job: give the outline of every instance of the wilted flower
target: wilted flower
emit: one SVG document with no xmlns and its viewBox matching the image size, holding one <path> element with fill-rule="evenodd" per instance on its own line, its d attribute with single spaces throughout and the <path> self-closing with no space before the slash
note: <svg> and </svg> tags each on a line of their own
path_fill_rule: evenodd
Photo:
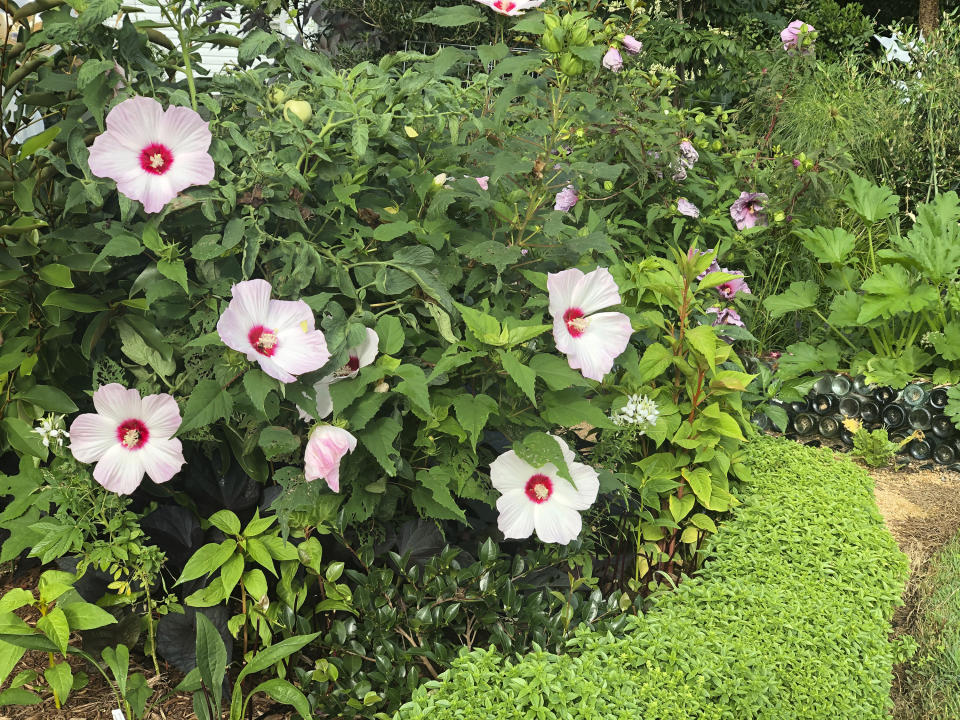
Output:
<svg viewBox="0 0 960 720">
<path fill-rule="evenodd" d="M 693 218 L 700 218 L 700 211 L 695 205 L 684 197 L 678 198 L 677 209 L 680 214 Z"/>
<path fill-rule="evenodd" d="M 323 478 L 332 491 L 339 492 L 340 486 L 339 479 L 340 463 L 343 457 L 355 450 L 358 440 L 346 430 L 332 425 L 320 425 L 311 434 L 305 450 L 305 480 L 310 481 Z"/>
<path fill-rule="evenodd" d="M 559 476 L 558 468 L 552 463 L 535 468 L 523 460 L 512 450 L 502 454 L 490 464 L 491 485 L 502 494 L 496 503 L 499 512 L 498 525 L 505 538 L 525 539 L 535 531 L 541 542 L 567 544 L 578 536 L 582 528 L 580 512 L 589 508 L 595 500 L 599 489 L 598 473 L 587 465 L 575 462 L 575 455 L 561 439 L 556 437 L 574 484 Z"/>
<path fill-rule="evenodd" d="M 440 173 L 434 177 L 432 182 L 435 187 L 440 188 L 444 186 L 448 179 L 447 173 Z"/>
<path fill-rule="evenodd" d="M 912 62 L 910 51 L 915 49 L 915 42 L 901 43 L 897 33 L 893 32 L 891 36 L 887 37 L 876 35 L 873 36 L 880 44 L 884 48 L 886 62 L 897 61 L 902 62 L 908 65 Z"/>
<path fill-rule="evenodd" d="M 623 48 L 629 53 L 633 55 L 639 54 L 642 50 L 642 42 L 638 40 L 631 35 L 625 35 L 622 40 Z"/>
<path fill-rule="evenodd" d="M 637 394 L 631 394 L 628 398 L 624 407 L 611 415 L 611 419 L 617 424 L 622 426 L 631 425 L 636 426 L 641 429 L 641 434 L 646 429 L 656 424 L 659 416 L 659 410 L 654 400 L 648 397 Z"/>
<path fill-rule="evenodd" d="M 63 419 L 63 415 L 50 414 L 40 419 L 38 427 L 32 430 L 40 436 L 43 447 L 51 447 L 58 448 L 62 445 L 64 438 L 69 437 L 69 434 L 64 427 Z"/>
<path fill-rule="evenodd" d="M 709 307 L 706 312 L 717 315 L 712 324 L 715 326 L 728 325 L 732 325 L 741 327 L 745 326 L 738 313 L 732 308 Z"/>
<path fill-rule="evenodd" d="M 180 440 L 173 438 L 182 420 L 176 401 L 168 394 L 150 395 L 142 398 L 136 389 L 127 389 L 116 382 L 100 387 L 94 392 L 93 401 L 97 412 L 78 415 L 70 426 L 70 450 L 77 460 L 84 463 L 97 462 L 93 474 L 95 480 L 108 490 L 124 495 L 132 493 L 139 485 L 145 472 L 156 483 L 168 482 L 185 463 Z"/>
<path fill-rule="evenodd" d="M 680 164 L 685 168 L 692 169 L 699 159 L 698 151 L 694 148 L 693 144 L 687 139 L 685 139 L 680 142 Z"/>
<path fill-rule="evenodd" d="M 611 46 L 603 56 L 602 63 L 604 67 L 613 72 L 619 72 L 623 67 L 623 60 L 621 54 L 615 47 Z"/>
<path fill-rule="evenodd" d="M 379 341 L 378 333 L 369 328 L 365 328 L 365 340 L 359 346 L 349 349 L 347 364 L 335 373 L 324 377 L 314 385 L 317 404 L 317 417 L 322 419 L 327 417 L 333 410 L 332 398 L 330 392 L 330 385 L 339 381 L 356 377 L 360 369 L 373 363 L 376 358 Z M 305 420 L 310 420 L 311 416 L 300 409 L 300 417 Z"/>
<path fill-rule="evenodd" d="M 478 184 L 484 191 L 488 191 L 489 187 L 489 176 L 483 176 L 475 178 Z"/>
<path fill-rule="evenodd" d="M 516 16 L 522 14 L 528 10 L 539 7 L 545 0 L 476 0 L 498 13 L 509 16 Z"/>
<path fill-rule="evenodd" d="M 795 20 L 788 25 L 785 29 L 781 31 L 780 36 L 784 50 L 791 51 L 799 48 L 804 53 L 809 53 L 812 49 L 817 34 L 813 26 L 799 20 Z"/>
<path fill-rule="evenodd" d="M 198 113 L 189 108 L 172 106 L 165 111 L 155 99 L 137 96 L 124 101 L 115 106 L 106 117 L 107 130 L 96 138 L 90 149 L 88 164 L 92 173 L 100 177 L 110 177 L 116 181 L 118 191 L 127 197 L 141 202 L 148 213 L 158 212 L 181 191 L 191 186 L 208 184 L 214 177 L 214 163 L 208 151 L 212 136 L 207 124 Z"/>
<path fill-rule="evenodd" d="M 766 214 L 762 212 L 767 198 L 766 193 L 751 193 L 742 191 L 739 197 L 730 207 L 730 214 L 735 223 L 737 229 L 741 230 L 759 225 L 767 225 L 767 219 Z"/>
<path fill-rule="evenodd" d="M 577 192 L 573 185 L 568 185 L 557 193 L 555 199 L 555 204 L 554 209 L 563 212 L 568 212 L 576 205 L 579 199 Z"/>
<path fill-rule="evenodd" d="M 265 373 L 284 383 L 293 382 L 297 376 L 320 368 L 331 358 L 323 333 L 316 329 L 313 312 L 304 301 L 271 300 L 271 286 L 266 280 L 256 279 L 237 283 L 232 288 L 232 299 L 217 323 L 217 331 L 222 341 L 229 347 L 245 354 L 248 360 L 257 362 Z"/>
<path fill-rule="evenodd" d="M 566 355 L 571 368 L 580 369 L 584 377 L 600 381 L 611 370 L 614 360 L 626 349 L 633 331 L 629 318 L 621 312 L 596 312 L 604 308 L 618 304 L 621 300 L 616 283 L 607 268 L 599 268 L 586 274 L 575 268 L 556 273 L 548 273 L 549 311 L 554 321 L 553 333 L 558 350 Z"/>
</svg>

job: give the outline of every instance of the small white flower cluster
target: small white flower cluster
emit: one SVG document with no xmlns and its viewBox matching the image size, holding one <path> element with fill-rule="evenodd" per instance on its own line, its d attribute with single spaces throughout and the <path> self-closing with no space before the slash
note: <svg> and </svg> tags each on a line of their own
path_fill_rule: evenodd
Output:
<svg viewBox="0 0 960 720">
<path fill-rule="evenodd" d="M 68 431 L 64 428 L 63 415 L 56 415 L 52 414 L 40 419 L 40 426 L 32 430 L 41 436 L 41 440 L 44 447 L 50 447 L 52 444 L 56 449 L 61 446 L 65 438 L 69 437 Z"/>
<path fill-rule="evenodd" d="M 637 394 L 629 395 L 625 406 L 611 415 L 611 419 L 618 425 L 634 425 L 644 428 L 654 425 L 659 417 L 659 410 L 655 402 L 650 398 Z"/>
</svg>

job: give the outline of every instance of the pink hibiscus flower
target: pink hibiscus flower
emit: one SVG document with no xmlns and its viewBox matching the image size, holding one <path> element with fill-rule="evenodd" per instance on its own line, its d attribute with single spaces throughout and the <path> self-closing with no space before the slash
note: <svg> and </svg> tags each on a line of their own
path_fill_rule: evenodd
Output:
<svg viewBox="0 0 960 720">
<path fill-rule="evenodd" d="M 573 185 L 568 185 L 556 194 L 555 199 L 555 204 L 554 209 L 563 212 L 568 212 L 576 205 L 579 199 L 578 194 Z"/>
<path fill-rule="evenodd" d="M 131 494 L 140 484 L 145 473 L 156 483 L 168 482 L 185 463 L 180 440 L 173 438 L 182 420 L 176 401 L 168 394 L 150 395 L 142 398 L 136 389 L 127 389 L 116 382 L 100 387 L 94 392 L 93 401 L 97 412 L 80 414 L 69 427 L 70 451 L 79 462 L 88 463 L 96 462 L 93 474 L 95 480 L 108 490 L 123 495 Z"/>
<path fill-rule="evenodd" d="M 712 324 L 715 326 L 726 325 L 732 325 L 741 327 L 745 326 L 742 320 L 736 310 L 729 308 L 709 307 L 706 312 L 717 315 Z"/>
<path fill-rule="evenodd" d="M 734 298 L 739 291 L 745 294 L 752 294 L 742 274 L 737 277 L 721 284 L 715 287 L 720 296 L 728 300 Z M 730 270 L 726 268 L 719 268 L 719 271 L 727 273 L 737 273 L 737 271 Z"/>
<path fill-rule="evenodd" d="M 767 218 L 763 210 L 768 196 L 764 193 L 751 193 L 742 191 L 739 197 L 730 207 L 730 214 L 735 223 L 737 229 L 741 230 L 767 224 Z"/>
<path fill-rule="evenodd" d="M 622 302 L 616 283 L 607 268 L 599 268 L 586 274 L 575 268 L 556 273 L 549 273 L 547 277 L 549 296 L 549 311 L 554 320 L 553 333 L 558 350 L 566 355 L 571 368 L 580 369 L 584 377 L 600 381 L 612 368 L 615 359 L 626 349 L 633 331 L 628 316 L 619 312 L 596 312 L 602 309 Z"/>
<path fill-rule="evenodd" d="M 339 479 L 340 463 L 343 457 L 355 450 L 357 443 L 357 439 L 344 429 L 330 425 L 320 425 L 314 430 L 309 439 L 305 451 L 305 480 L 310 481 L 323 478 L 332 491 L 339 492 L 340 486 Z"/>
<path fill-rule="evenodd" d="M 181 191 L 191 186 L 208 184 L 214 178 L 214 163 L 208 151 L 212 137 L 207 123 L 191 108 L 172 106 L 165 111 L 155 99 L 137 96 L 124 101 L 115 106 L 106 117 L 107 130 L 96 138 L 90 149 L 89 166 L 93 175 L 115 179 L 119 192 L 129 198 L 141 202 L 148 213 L 157 213 Z"/>
<path fill-rule="evenodd" d="M 791 51 L 801 48 L 801 53 L 806 54 L 811 52 L 817 35 L 816 31 L 812 25 L 799 20 L 794 20 L 780 33 L 780 37 L 783 44 L 783 49 L 787 51 Z"/>
<path fill-rule="evenodd" d="M 304 301 L 271 300 L 271 286 L 266 280 L 258 279 L 236 283 L 232 289 L 232 299 L 217 323 L 217 331 L 226 346 L 245 354 L 248 360 L 258 362 L 263 371 L 281 382 L 288 383 L 294 381 L 296 376 L 319 369 L 331 358 L 323 333 L 315 328 L 314 314 Z"/>
<path fill-rule="evenodd" d="M 500 14 L 508 16 L 516 16 L 522 14 L 528 10 L 539 7 L 545 0 L 476 0 Z"/>
<path fill-rule="evenodd" d="M 512 450 L 502 454 L 490 464 L 491 485 L 502 494 L 496 503 L 499 513 L 498 526 L 505 538 L 527 539 L 535 530 L 541 542 L 567 544 L 580 534 L 582 527 L 580 512 L 589 508 L 596 499 L 599 488 L 598 473 L 585 464 L 575 462 L 575 455 L 561 439 L 555 438 L 559 444 L 574 484 L 559 476 L 558 468 L 552 462 L 536 468 L 524 461 Z"/>
</svg>

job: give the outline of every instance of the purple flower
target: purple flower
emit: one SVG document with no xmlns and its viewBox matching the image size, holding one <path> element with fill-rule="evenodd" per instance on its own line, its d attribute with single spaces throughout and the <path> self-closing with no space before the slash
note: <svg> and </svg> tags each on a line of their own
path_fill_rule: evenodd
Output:
<svg viewBox="0 0 960 720">
<path fill-rule="evenodd" d="M 614 72 L 619 72 L 623 67 L 623 60 L 621 54 L 616 48 L 611 46 L 603 57 L 602 62 L 604 67 Z"/>
<path fill-rule="evenodd" d="M 767 218 L 763 210 L 768 196 L 764 193 L 751 193 L 742 191 L 739 197 L 730 207 L 730 214 L 738 230 L 754 227 L 759 224 L 767 225 Z"/>
<path fill-rule="evenodd" d="M 785 29 L 781 31 L 780 36 L 784 50 L 789 52 L 798 49 L 805 54 L 810 53 L 817 34 L 813 26 L 799 20 L 795 20 L 788 25 Z"/>
<path fill-rule="evenodd" d="M 682 197 L 678 199 L 677 205 L 677 209 L 679 213 L 685 216 L 693 218 L 699 218 L 700 212 L 698 208 L 691 202 L 685 198 Z"/>
<path fill-rule="evenodd" d="M 726 308 L 712 307 L 707 309 L 706 313 L 711 313 L 717 316 L 712 323 L 714 326 L 729 325 L 734 325 L 740 327 L 745 327 L 744 323 L 737 312 L 731 308 Z"/>
<path fill-rule="evenodd" d="M 642 42 L 630 35 L 625 35 L 622 40 L 622 44 L 625 50 L 632 55 L 636 55 L 640 53 L 642 49 Z"/>
<path fill-rule="evenodd" d="M 674 163 L 672 166 L 675 171 L 671 178 L 676 182 L 680 182 L 686 179 L 687 175 L 687 170 L 682 163 Z"/>
<path fill-rule="evenodd" d="M 554 209 L 563 212 L 567 212 L 573 208 L 577 203 L 579 199 L 577 192 L 573 185 L 568 185 L 558 193 L 555 198 L 555 204 Z"/>
<path fill-rule="evenodd" d="M 733 271 L 725 268 L 720 268 L 719 270 L 726 273 L 737 274 L 739 276 L 716 287 L 720 296 L 728 300 L 733 298 L 739 292 L 746 294 L 752 294 L 744 279 L 744 276 L 737 271 Z"/>
<path fill-rule="evenodd" d="M 792 163 L 795 168 L 799 168 L 801 163 L 799 159 L 795 158 L 792 158 Z"/>
</svg>

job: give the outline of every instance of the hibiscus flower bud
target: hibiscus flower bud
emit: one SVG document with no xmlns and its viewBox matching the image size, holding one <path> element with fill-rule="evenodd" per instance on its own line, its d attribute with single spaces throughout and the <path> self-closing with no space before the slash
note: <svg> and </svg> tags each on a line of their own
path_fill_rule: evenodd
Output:
<svg viewBox="0 0 960 720">
<path fill-rule="evenodd" d="M 581 46 L 587 44 L 590 36 L 588 24 L 584 21 L 580 21 L 573 29 L 570 36 L 570 44 L 577 46 Z"/>
<path fill-rule="evenodd" d="M 380 393 L 384 393 L 389 391 L 390 387 L 388 383 L 384 381 L 382 381 L 374 387 L 374 392 Z"/>
<path fill-rule="evenodd" d="M 283 113 L 286 120 L 290 121 L 290 113 L 298 117 L 302 123 L 307 123 L 311 118 L 313 113 L 311 105 L 304 100 L 293 100 L 285 101 Z"/>
</svg>

